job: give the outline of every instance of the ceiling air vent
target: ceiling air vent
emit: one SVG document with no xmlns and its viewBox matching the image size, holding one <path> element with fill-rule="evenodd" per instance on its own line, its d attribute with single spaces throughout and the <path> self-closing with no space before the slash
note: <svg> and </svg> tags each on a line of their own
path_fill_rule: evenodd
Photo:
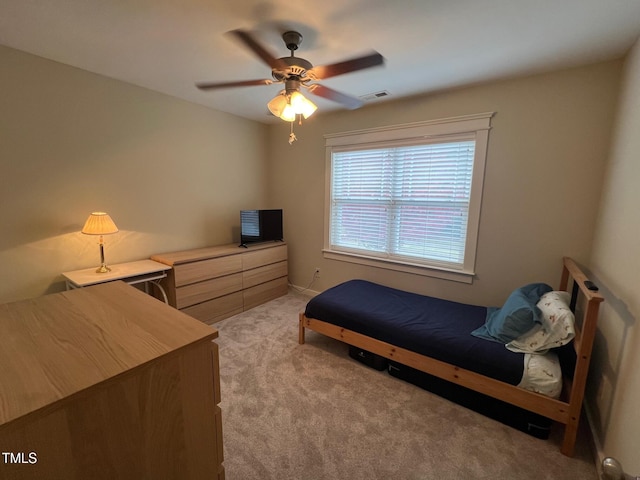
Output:
<svg viewBox="0 0 640 480">
<path fill-rule="evenodd" d="M 389 92 L 385 90 L 386 91 L 381 91 L 364 95 L 359 97 L 362 100 L 366 102 L 376 100 L 385 97 L 390 96 Z"/>
</svg>

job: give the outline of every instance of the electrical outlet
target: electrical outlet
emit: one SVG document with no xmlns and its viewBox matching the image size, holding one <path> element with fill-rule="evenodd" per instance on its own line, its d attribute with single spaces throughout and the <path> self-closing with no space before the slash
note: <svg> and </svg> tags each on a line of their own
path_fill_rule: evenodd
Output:
<svg viewBox="0 0 640 480">
<path fill-rule="evenodd" d="M 316 278 L 320 278 L 320 268 L 318 267 L 315 268 L 314 277 Z"/>
</svg>

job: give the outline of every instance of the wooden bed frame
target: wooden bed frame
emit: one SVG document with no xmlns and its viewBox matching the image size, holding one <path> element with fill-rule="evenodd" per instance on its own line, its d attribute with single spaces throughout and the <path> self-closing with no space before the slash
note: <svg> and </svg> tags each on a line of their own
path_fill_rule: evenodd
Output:
<svg viewBox="0 0 640 480">
<path fill-rule="evenodd" d="M 390 344 L 335 325 L 305 316 L 304 311 L 299 314 L 299 344 L 305 344 L 305 329 L 309 329 L 354 346 L 361 348 L 410 367 L 547 417 L 566 426 L 560 451 L 567 456 L 573 456 L 588 371 L 597 324 L 599 305 L 604 299 L 597 291 L 589 290 L 585 284 L 587 277 L 572 259 L 564 257 L 562 274 L 559 288 L 572 294 L 572 305 L 577 303 L 576 318 L 576 335 L 573 343 L 577 358 L 573 379 L 564 375 L 563 390 L 560 399 L 555 399 L 514 386 Z"/>
</svg>

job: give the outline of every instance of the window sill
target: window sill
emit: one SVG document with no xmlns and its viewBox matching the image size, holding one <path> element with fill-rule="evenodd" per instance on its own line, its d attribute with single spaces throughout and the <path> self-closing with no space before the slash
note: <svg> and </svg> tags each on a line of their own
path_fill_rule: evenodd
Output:
<svg viewBox="0 0 640 480">
<path fill-rule="evenodd" d="M 452 270 L 448 269 L 401 262 L 347 252 L 341 252 L 327 249 L 323 249 L 323 256 L 327 259 L 352 263 L 418 275 L 431 277 L 454 281 L 469 284 L 473 283 L 475 273 L 470 271 Z"/>
</svg>

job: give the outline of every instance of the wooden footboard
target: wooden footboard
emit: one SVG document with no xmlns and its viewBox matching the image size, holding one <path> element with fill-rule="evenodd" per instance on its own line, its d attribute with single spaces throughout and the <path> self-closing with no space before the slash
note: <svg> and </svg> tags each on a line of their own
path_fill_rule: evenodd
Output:
<svg viewBox="0 0 640 480">
<path fill-rule="evenodd" d="M 576 336 L 573 342 L 577 358 L 572 382 L 565 374 L 565 388 L 560 401 L 485 376 L 372 338 L 335 325 L 305 316 L 303 312 L 299 314 L 299 344 L 305 344 L 305 329 L 309 329 L 400 363 L 459 385 L 547 417 L 565 425 L 565 431 L 561 451 L 564 455 L 573 456 L 591 354 L 596 330 L 599 306 L 604 298 L 596 291 L 590 290 L 585 283 L 588 279 L 574 261 L 569 258 L 564 258 L 560 289 L 573 293 L 574 297 L 578 297 L 577 304 L 582 311 L 581 315 L 576 314 Z"/>
</svg>

